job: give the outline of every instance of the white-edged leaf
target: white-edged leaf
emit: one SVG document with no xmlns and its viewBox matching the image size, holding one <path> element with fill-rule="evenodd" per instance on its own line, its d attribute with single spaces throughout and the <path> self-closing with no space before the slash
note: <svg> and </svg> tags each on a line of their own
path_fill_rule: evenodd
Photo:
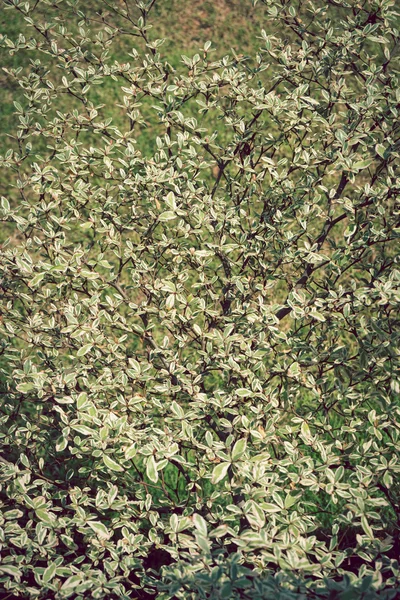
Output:
<svg viewBox="0 0 400 600">
<path fill-rule="evenodd" d="M 15 565 L 0 564 L 0 575 L 4 574 L 9 575 L 16 577 L 21 577 L 22 573 Z"/>
<path fill-rule="evenodd" d="M 304 421 L 301 426 L 301 430 L 300 428 L 301 434 L 307 441 L 310 440 L 311 436 L 309 425 Z"/>
<path fill-rule="evenodd" d="M 292 496 L 291 494 L 288 494 L 285 499 L 284 504 L 285 509 L 288 509 L 295 505 L 296 503 L 299 499 L 301 495 Z"/>
<path fill-rule="evenodd" d="M 128 460 L 132 459 L 136 454 L 137 452 L 136 444 L 134 442 L 132 445 L 125 449 L 125 459 Z"/>
<path fill-rule="evenodd" d="M 168 221 L 176 218 L 177 215 L 172 211 L 165 211 L 159 215 L 159 221 Z"/>
<path fill-rule="evenodd" d="M 185 414 L 183 410 L 180 405 L 178 405 L 176 401 L 173 401 L 171 404 L 171 410 L 177 418 L 182 419 L 184 418 Z"/>
<path fill-rule="evenodd" d="M 82 434 L 83 435 L 94 435 L 96 431 L 84 425 L 71 425 L 71 428 L 75 431 Z"/>
<path fill-rule="evenodd" d="M 317 320 L 321 322 L 323 322 L 326 320 L 324 315 L 321 313 L 315 310 L 312 310 L 310 314 L 310 316 Z"/>
<path fill-rule="evenodd" d="M 36 515 L 39 519 L 45 523 L 50 525 L 54 525 L 56 519 L 54 514 L 50 512 L 43 508 L 35 510 L 36 514 Z"/>
<path fill-rule="evenodd" d="M 231 463 L 227 462 L 222 462 L 214 467 L 211 480 L 213 484 L 216 484 L 222 480 L 223 480 L 227 473 Z"/>
<path fill-rule="evenodd" d="M 56 444 L 55 448 L 57 452 L 61 452 L 62 451 L 66 448 L 68 444 L 68 440 L 66 437 L 62 436 L 60 436 L 57 441 Z"/>
<path fill-rule="evenodd" d="M 276 505 L 271 503 L 266 503 L 264 502 L 260 504 L 262 508 L 265 512 L 270 513 L 280 512 L 282 509 Z"/>
<path fill-rule="evenodd" d="M 244 438 L 237 440 L 232 450 L 232 461 L 238 460 L 242 457 L 246 450 L 247 444 L 247 440 Z"/>
<path fill-rule="evenodd" d="M 102 539 L 107 539 L 111 536 L 108 530 L 103 523 L 102 523 L 98 521 L 88 521 L 88 524 L 98 537 Z"/>
<path fill-rule="evenodd" d="M 288 371 L 288 375 L 291 377 L 293 377 L 300 374 L 300 366 L 298 362 L 293 362 Z"/>
<path fill-rule="evenodd" d="M 3 196 L 2 198 L 1 196 L 1 205 L 3 209 L 7 212 L 10 211 L 10 205 L 7 199 Z"/>
<path fill-rule="evenodd" d="M 364 531 L 369 538 L 373 539 L 374 537 L 373 531 L 370 525 L 369 524 L 367 519 L 365 515 L 362 515 L 361 518 L 361 525 Z"/>
<path fill-rule="evenodd" d="M 157 483 L 158 479 L 158 475 L 157 466 L 153 455 L 152 455 L 147 459 L 146 472 L 147 476 L 153 483 Z"/>
<path fill-rule="evenodd" d="M 128 361 L 130 368 L 134 370 L 135 372 L 139 374 L 141 370 L 140 365 L 140 364 L 137 360 L 133 358 L 129 358 Z"/>
<path fill-rule="evenodd" d="M 34 287 L 38 285 L 43 279 L 45 275 L 45 273 L 39 273 L 33 277 L 29 282 L 29 287 Z"/>
<path fill-rule="evenodd" d="M 200 515 L 196 513 L 194 514 L 193 515 L 193 522 L 196 529 L 200 532 L 203 537 L 207 537 L 207 524 L 204 518 Z"/>
<path fill-rule="evenodd" d="M 167 310 L 171 310 L 174 306 L 175 302 L 175 295 L 173 294 L 171 294 L 167 297 L 166 302 L 166 308 Z"/>
<path fill-rule="evenodd" d="M 54 576 L 56 572 L 57 566 L 55 563 L 51 563 L 45 570 L 43 574 L 43 581 L 44 583 L 48 583 Z"/>
<path fill-rule="evenodd" d="M 385 146 L 382 144 L 377 144 L 375 147 L 375 149 L 378 155 L 382 158 L 384 158 L 384 157 L 386 150 Z"/>
<path fill-rule="evenodd" d="M 86 404 L 87 406 L 87 393 L 85 392 L 81 392 L 83 393 L 80 393 L 77 399 L 77 406 L 78 410 L 81 410 Z"/>
<path fill-rule="evenodd" d="M 109 457 L 110 456 L 104 455 L 103 457 L 103 461 L 106 466 L 111 470 L 117 472 L 123 472 L 124 470 L 122 466 L 114 460 Z"/>
<path fill-rule="evenodd" d="M 253 395 L 253 392 L 250 390 L 246 388 L 239 388 L 237 389 L 236 390 L 236 394 L 240 397 L 249 397 Z"/>
<path fill-rule="evenodd" d="M 79 575 L 73 575 L 68 578 L 63 584 L 61 588 L 62 591 L 66 591 L 71 590 L 75 588 L 81 583 L 82 579 L 83 578 Z"/>
<path fill-rule="evenodd" d="M 367 159 L 365 160 L 358 161 L 354 163 L 353 162 L 352 168 L 359 171 L 369 167 L 372 162 L 372 159 Z"/>
<path fill-rule="evenodd" d="M 168 207 L 171 208 L 172 211 L 175 211 L 176 207 L 175 195 L 174 194 L 171 190 L 167 195 L 165 199 L 165 201 Z"/>
<path fill-rule="evenodd" d="M 22 383 L 18 385 L 17 386 L 17 390 L 23 393 L 28 393 L 34 389 L 34 385 L 31 383 Z"/>
<path fill-rule="evenodd" d="M 79 357 L 86 355 L 92 348 L 92 344 L 87 344 L 83 346 L 78 350 L 77 355 Z"/>
</svg>

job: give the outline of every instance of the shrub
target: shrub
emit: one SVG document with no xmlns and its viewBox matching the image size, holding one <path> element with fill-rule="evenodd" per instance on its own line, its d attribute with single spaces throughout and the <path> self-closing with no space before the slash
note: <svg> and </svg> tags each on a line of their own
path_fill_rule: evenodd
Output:
<svg viewBox="0 0 400 600">
<path fill-rule="evenodd" d="M 5 239 L 1 249 L 1 545 L 0 581 L 5 597 L 54 598 L 395 598 L 399 590 L 399 384 L 398 319 L 399 145 L 398 14 L 392 0 L 266 1 L 253 9 L 260 31 L 253 56 L 214 53 L 209 41 L 195 54 L 172 65 L 150 23 L 157 8 L 154 1 L 79 3 L 72 1 L 6 2 L 5 7 L 17 34 L 1 37 L 9 86 L 14 85 L 15 123 L 0 157 L 5 191 L 1 201 Z M 106 102 L 116 89 L 120 99 L 115 107 Z"/>
</svg>

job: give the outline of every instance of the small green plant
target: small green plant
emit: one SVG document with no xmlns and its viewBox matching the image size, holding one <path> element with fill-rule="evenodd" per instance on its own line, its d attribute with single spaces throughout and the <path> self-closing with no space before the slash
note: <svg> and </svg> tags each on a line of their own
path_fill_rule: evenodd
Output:
<svg viewBox="0 0 400 600">
<path fill-rule="evenodd" d="M 267 0 L 255 6 L 252 18 L 260 20 L 258 48 L 254 55 L 219 54 L 208 40 L 192 55 L 171 62 L 151 25 L 156 1 L 101 0 L 84 5 L 74 0 L 5 1 L 3 10 L 13 12 L 17 26 L 0 38 L 5 57 L 21 58 L 4 69 L 15 90 L 15 124 L 1 151 L 1 180 L 7 184 L 1 200 L 2 244 L 0 251 L 0 395 L 0 583 L 4 598 L 108 598 L 211 599 L 396 598 L 400 590 L 400 542 L 399 291 L 398 248 L 399 226 L 399 17 L 394 0 Z M 99 103 L 99 89 L 109 90 L 117 105 Z"/>
</svg>

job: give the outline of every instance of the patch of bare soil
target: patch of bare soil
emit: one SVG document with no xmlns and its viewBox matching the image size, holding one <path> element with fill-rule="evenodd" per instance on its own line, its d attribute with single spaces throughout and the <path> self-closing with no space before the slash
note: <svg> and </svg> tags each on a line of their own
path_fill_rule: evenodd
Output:
<svg viewBox="0 0 400 600">
<path fill-rule="evenodd" d="M 236 0 L 166 0 L 155 6 L 155 13 L 157 17 L 157 24 L 153 21 L 154 26 L 163 30 L 163 36 L 173 40 L 179 45 L 187 48 L 196 47 L 208 40 L 212 40 L 217 47 L 225 47 L 228 51 L 231 47 L 238 48 L 243 52 L 249 47 L 254 46 L 255 24 L 254 14 L 256 9 L 253 8 L 250 1 Z"/>
</svg>

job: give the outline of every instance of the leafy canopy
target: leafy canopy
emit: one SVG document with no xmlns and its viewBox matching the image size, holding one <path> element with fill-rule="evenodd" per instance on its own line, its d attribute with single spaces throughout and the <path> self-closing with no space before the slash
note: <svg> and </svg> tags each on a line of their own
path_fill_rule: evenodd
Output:
<svg viewBox="0 0 400 600">
<path fill-rule="evenodd" d="M 343 598 L 395 598 L 399 588 L 400 513 L 399 458 L 398 244 L 399 224 L 399 17 L 394 0 L 263 0 L 252 11 L 259 33 L 253 55 L 221 54 L 208 41 L 195 53 L 171 61 L 151 24 L 159 9 L 155 1 L 111 1 L 39 0 L 34 3 L 6 0 L 3 12 L 14 26 L 1 38 L 6 78 L 16 100 L 11 135 L 4 138 L 1 159 L 3 245 L 0 250 L 1 411 L 0 584 L 9 596 L 36 598 Z"/>
</svg>

